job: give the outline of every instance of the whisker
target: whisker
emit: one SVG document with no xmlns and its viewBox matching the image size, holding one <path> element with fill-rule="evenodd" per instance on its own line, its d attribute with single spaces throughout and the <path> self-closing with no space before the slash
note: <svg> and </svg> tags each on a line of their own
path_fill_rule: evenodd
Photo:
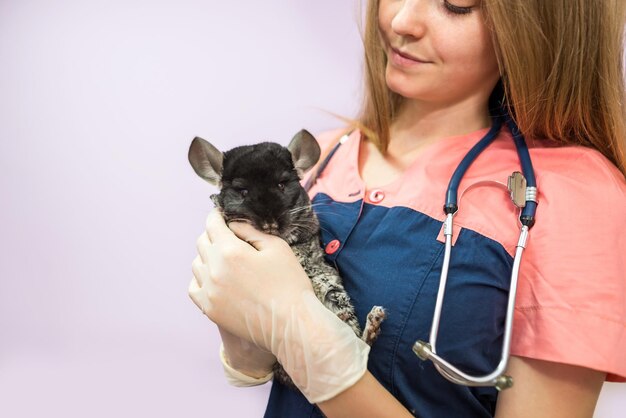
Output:
<svg viewBox="0 0 626 418">
<path fill-rule="evenodd" d="M 347 207 L 348 206 L 352 206 L 356 203 L 354 202 L 343 202 L 337 201 L 331 200 L 333 201 L 316 202 L 315 205 L 320 204 L 321 204 L 329 206 L 335 206 L 335 205 Z"/>
<path fill-rule="evenodd" d="M 300 207 L 291 209 L 286 212 L 288 212 L 292 214 L 298 213 L 299 212 L 311 210 L 311 207 L 307 206 L 305 207 Z"/>
<path fill-rule="evenodd" d="M 308 208 L 301 208 L 303 209 L 291 210 L 285 212 L 291 215 L 295 215 L 303 212 L 307 212 L 311 210 Z"/>
<path fill-rule="evenodd" d="M 300 220 L 293 220 L 295 221 L 291 222 L 291 225 L 315 225 L 318 223 L 313 220 L 306 219 L 302 219 Z"/>
<path fill-rule="evenodd" d="M 316 211 L 316 215 L 320 215 L 329 216 L 329 215 L 343 217 L 350 217 L 350 215 L 348 214 L 339 213 L 330 211 L 326 212 L 327 211 Z"/>
<path fill-rule="evenodd" d="M 302 206 L 296 207 L 289 209 L 289 212 L 292 213 L 309 209 L 313 208 L 313 207 L 325 205 L 325 203 L 318 203 L 314 204 L 310 204 Z"/>
</svg>

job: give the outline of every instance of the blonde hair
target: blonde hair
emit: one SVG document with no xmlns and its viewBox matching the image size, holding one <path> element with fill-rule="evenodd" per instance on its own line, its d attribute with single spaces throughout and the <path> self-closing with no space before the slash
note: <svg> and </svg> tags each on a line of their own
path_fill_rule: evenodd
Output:
<svg viewBox="0 0 626 418">
<path fill-rule="evenodd" d="M 625 93 L 623 63 L 624 28 L 626 21 L 626 1 L 620 0 L 482 0 L 482 7 L 492 32 L 505 94 L 510 110 L 522 133 L 529 138 L 546 138 L 564 145 L 575 144 L 595 148 L 608 158 L 626 175 L 626 142 Z M 379 0 L 368 0 L 363 38 L 365 51 L 365 95 L 358 121 L 359 127 L 367 127 L 366 136 L 384 153 L 389 142 L 389 128 L 403 98 L 388 89 L 385 80 L 386 57 L 381 41 L 378 24 Z"/>
</svg>

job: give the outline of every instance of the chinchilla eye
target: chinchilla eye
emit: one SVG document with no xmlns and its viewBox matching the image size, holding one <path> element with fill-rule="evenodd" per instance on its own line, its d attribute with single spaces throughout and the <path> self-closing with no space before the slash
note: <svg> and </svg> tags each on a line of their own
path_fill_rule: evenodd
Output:
<svg viewBox="0 0 626 418">
<path fill-rule="evenodd" d="M 246 197 L 248 194 L 248 190 L 246 189 L 240 189 L 239 192 L 242 197 Z"/>
<path fill-rule="evenodd" d="M 278 183 L 278 186 L 279 190 L 284 191 L 285 187 L 285 185 L 282 181 L 281 183 Z"/>
</svg>

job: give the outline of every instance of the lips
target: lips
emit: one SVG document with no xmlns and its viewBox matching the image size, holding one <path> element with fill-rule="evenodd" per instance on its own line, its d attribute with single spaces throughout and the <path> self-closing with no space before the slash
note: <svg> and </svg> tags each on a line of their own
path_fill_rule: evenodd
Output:
<svg viewBox="0 0 626 418">
<path fill-rule="evenodd" d="M 431 62 L 416 56 L 400 50 L 393 47 L 390 47 L 393 52 L 403 58 L 417 62 L 422 63 L 426 63 Z"/>
</svg>

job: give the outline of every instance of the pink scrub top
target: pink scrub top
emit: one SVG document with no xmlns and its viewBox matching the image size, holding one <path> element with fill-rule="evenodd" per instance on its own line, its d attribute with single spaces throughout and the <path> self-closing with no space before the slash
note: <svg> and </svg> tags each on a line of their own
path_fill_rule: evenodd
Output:
<svg viewBox="0 0 626 418">
<path fill-rule="evenodd" d="M 410 349 L 415 340 L 428 338 L 443 256 L 443 206 L 448 182 L 462 158 L 488 131 L 484 129 L 465 135 L 442 139 L 423 151 L 402 175 L 387 185 L 369 189 L 360 177 L 358 165 L 361 138 L 358 130 L 338 149 L 309 193 L 322 228 L 322 243 L 328 261 L 338 268 L 362 325 L 371 306 L 384 305 L 389 314 L 370 353 L 368 369 L 401 402 L 417 416 L 434 418 L 444 416 L 487 417 L 494 415 L 497 392 L 494 388 L 471 388 L 452 384 L 441 377 L 430 363 L 419 360 Z M 511 348 L 512 355 L 575 365 L 606 372 L 608 381 L 626 381 L 626 182 L 622 174 L 598 151 L 576 146 L 559 147 L 546 141 L 527 140 L 538 183 L 538 209 L 521 265 Z M 459 210 L 455 218 L 454 241 L 437 351 L 469 374 L 487 374 L 499 363 L 512 261 L 520 230 L 517 208 L 513 205 L 505 186 L 510 173 L 521 170 L 515 146 L 507 129 L 474 161 L 459 186 Z M 265 417 L 316 417 L 322 415 L 299 394 L 274 382 Z M 331 150 L 341 134 L 336 131 L 317 136 L 323 150 Z"/>
</svg>

